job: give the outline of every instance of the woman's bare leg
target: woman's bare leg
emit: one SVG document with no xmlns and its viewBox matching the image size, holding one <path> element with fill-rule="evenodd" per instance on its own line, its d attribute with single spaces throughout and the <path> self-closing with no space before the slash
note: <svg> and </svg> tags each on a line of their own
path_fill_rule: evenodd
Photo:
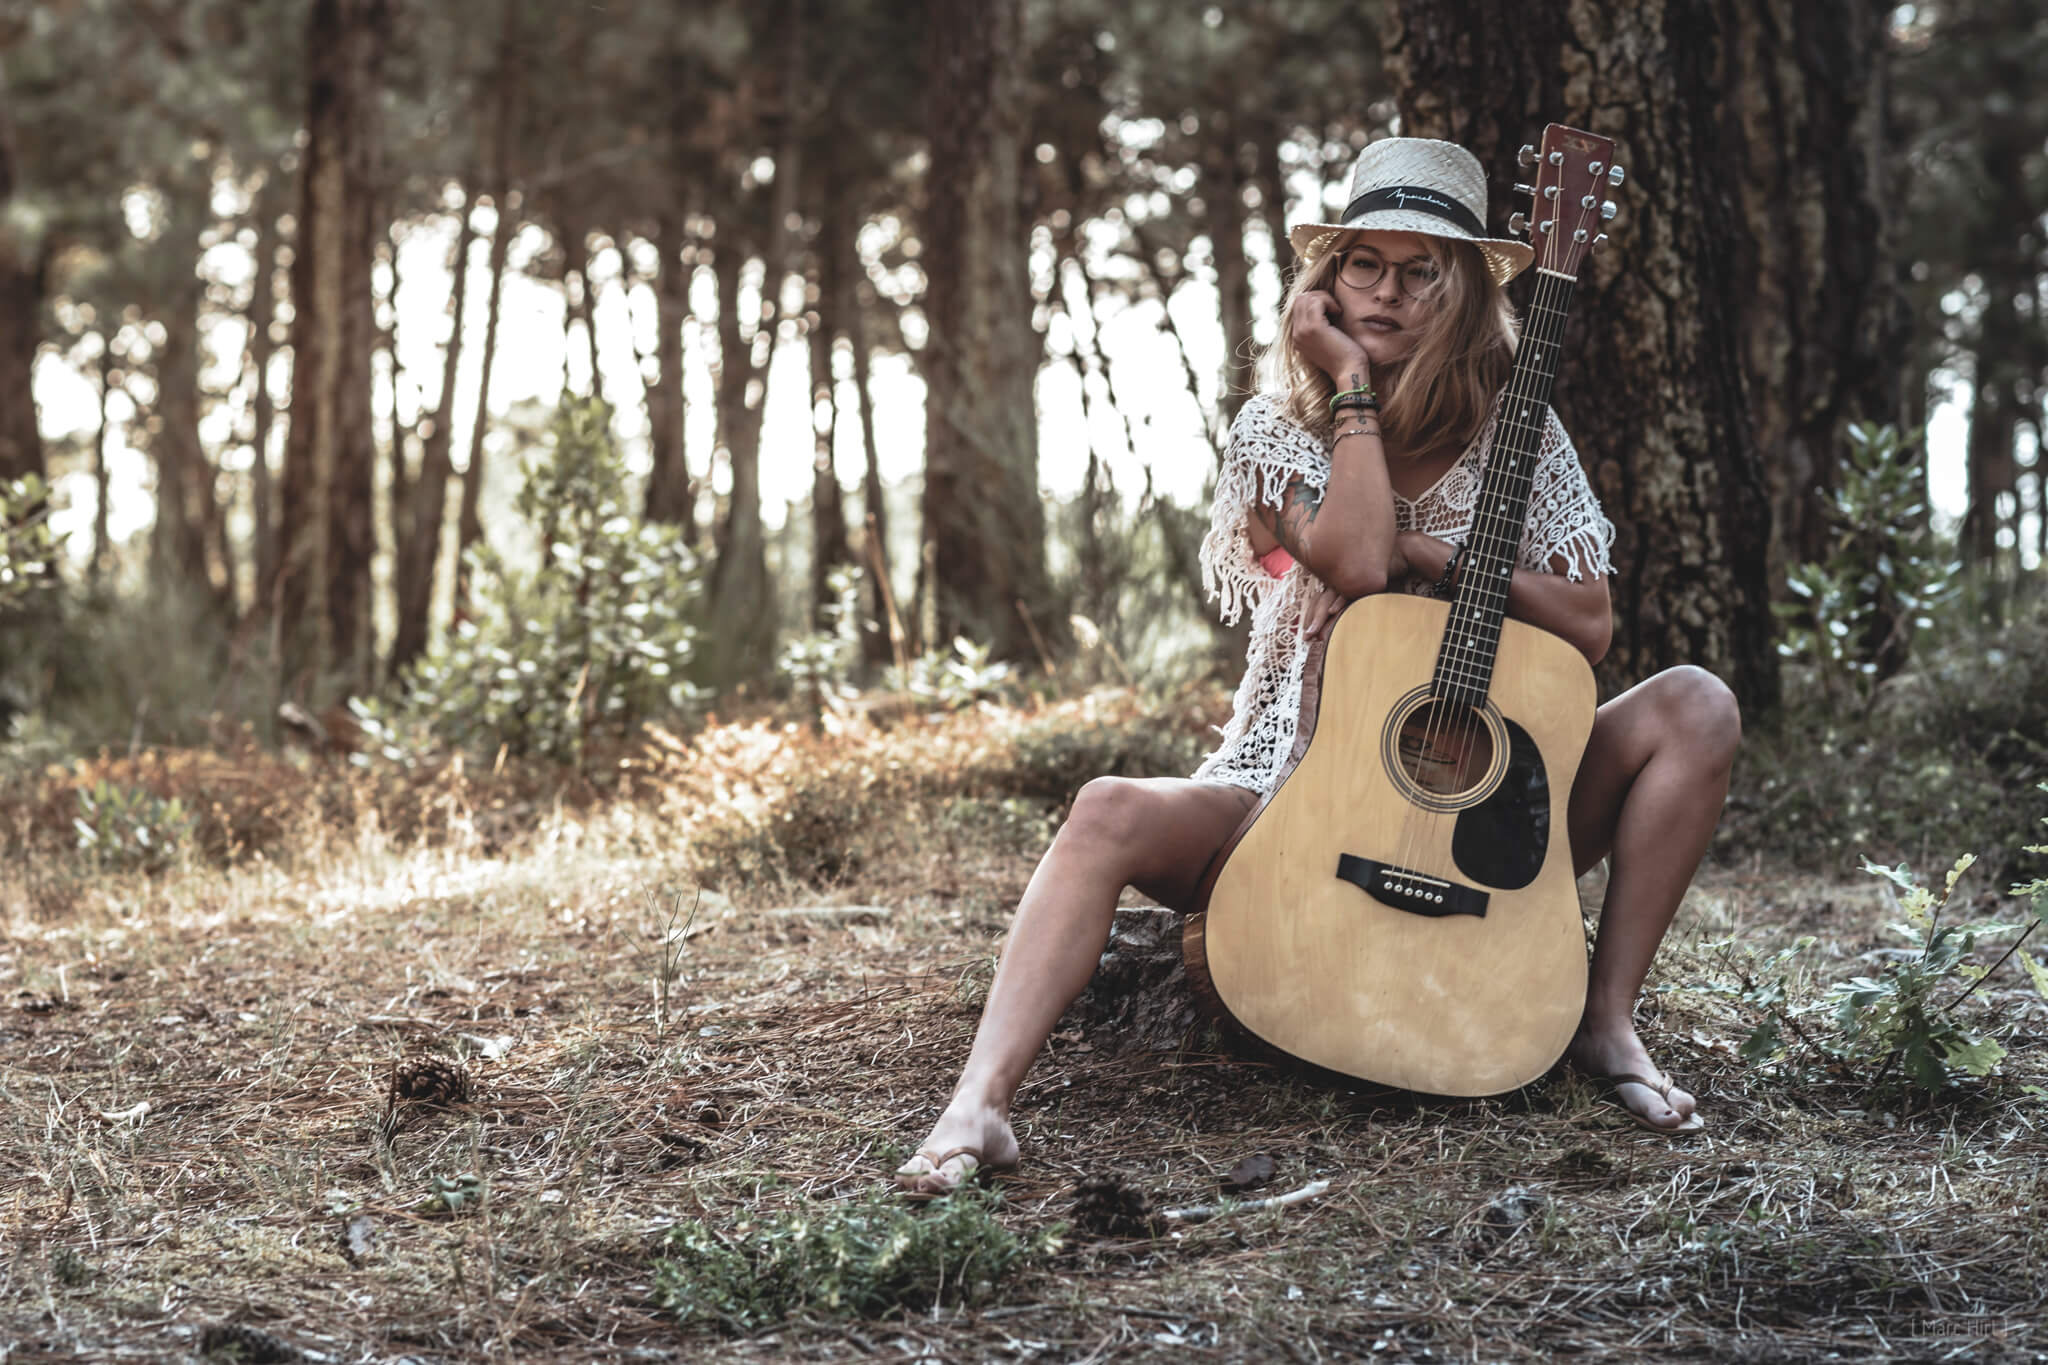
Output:
<svg viewBox="0 0 2048 1365">
<path fill-rule="evenodd" d="M 959 1156 L 938 1164 L 938 1158 L 958 1148 L 974 1148 L 991 1166 L 1012 1164 L 1019 1153 L 1008 1115 L 1012 1098 L 1060 1015 L 1089 982 L 1105 946 L 1120 893 L 1127 884 L 1168 906 L 1186 906 L 1211 855 L 1226 841 L 1258 798 L 1243 788 L 1177 779 L 1100 778 L 1083 786 L 1063 827 L 1041 861 L 1016 911 L 963 1073 L 947 1107 L 914 1157 L 898 1172 L 926 1192 L 942 1192 L 957 1184 L 972 1167 Z"/>
<path fill-rule="evenodd" d="M 1601 707 L 1571 796 L 1569 821 L 1576 868 L 1581 874 L 1606 855 L 1613 859 L 1591 967 L 1586 1009 L 1569 1055 L 1595 1075 L 1658 1074 L 1632 1025 L 1634 1000 L 1718 823 L 1740 734 L 1739 714 L 1732 693 L 1719 679 L 1699 668 L 1683 667 L 1662 672 Z M 1694 1098 L 1683 1090 L 1671 1089 L 1668 1104 L 1647 1087 L 1630 1085 L 1618 1091 L 1623 1102 L 1656 1126 L 1676 1127 L 1694 1112 Z"/>
</svg>

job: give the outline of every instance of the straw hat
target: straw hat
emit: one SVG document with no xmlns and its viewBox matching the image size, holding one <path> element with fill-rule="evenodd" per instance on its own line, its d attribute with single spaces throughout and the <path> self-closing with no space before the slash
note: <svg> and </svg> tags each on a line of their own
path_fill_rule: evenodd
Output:
<svg viewBox="0 0 2048 1365">
<path fill-rule="evenodd" d="M 1485 236 L 1486 188 L 1482 168 L 1472 153 L 1453 143 L 1433 139 L 1393 137 L 1370 143 L 1359 154 L 1351 178 L 1348 203 L 1338 222 L 1299 224 L 1289 232 L 1290 241 L 1305 266 L 1315 260 L 1345 232 L 1357 230 L 1401 231 L 1471 242 L 1479 248 L 1496 283 L 1504 284 L 1532 262 L 1534 250 L 1522 241 Z"/>
</svg>

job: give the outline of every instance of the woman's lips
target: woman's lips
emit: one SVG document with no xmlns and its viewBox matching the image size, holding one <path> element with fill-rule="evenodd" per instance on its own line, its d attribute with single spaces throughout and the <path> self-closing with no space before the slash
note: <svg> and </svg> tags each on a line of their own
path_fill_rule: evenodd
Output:
<svg viewBox="0 0 2048 1365">
<path fill-rule="evenodd" d="M 1398 324 L 1389 319 L 1376 317 L 1362 318 L 1360 325 L 1377 332 L 1384 333 L 1390 333 L 1402 330 Z"/>
</svg>

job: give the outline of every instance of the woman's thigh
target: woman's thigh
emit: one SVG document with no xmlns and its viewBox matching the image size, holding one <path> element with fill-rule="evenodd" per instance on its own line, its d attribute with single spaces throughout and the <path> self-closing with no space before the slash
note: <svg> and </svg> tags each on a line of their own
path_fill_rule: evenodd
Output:
<svg viewBox="0 0 2048 1365">
<path fill-rule="evenodd" d="M 1134 779 L 1109 777 L 1094 779 L 1081 789 L 1061 838 L 1091 842 L 1114 858 L 1123 874 L 1123 881 L 1159 903 L 1180 910 L 1188 909 L 1211 857 L 1232 835 L 1259 798 L 1255 792 L 1225 784 L 1173 778 Z"/>
</svg>

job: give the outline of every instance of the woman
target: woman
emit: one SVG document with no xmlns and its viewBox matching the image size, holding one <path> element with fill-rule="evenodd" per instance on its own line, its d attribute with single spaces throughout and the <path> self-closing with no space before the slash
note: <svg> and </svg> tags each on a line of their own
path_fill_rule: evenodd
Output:
<svg viewBox="0 0 2048 1365">
<path fill-rule="evenodd" d="M 1528 245 L 1484 236 L 1484 179 L 1475 157 L 1451 143 L 1394 137 L 1371 144 L 1359 156 L 1341 223 L 1303 225 L 1290 234 L 1301 261 L 1269 359 L 1276 388 L 1248 399 L 1235 422 L 1203 552 L 1205 576 L 1227 623 L 1252 610 L 1248 667 L 1220 746 L 1188 780 L 1099 778 L 1085 785 L 1020 902 L 968 1060 L 948 1106 L 896 1182 L 914 1196 L 943 1195 L 980 1168 L 1010 1167 L 1019 1157 L 1007 1110 L 1023 1076 L 1061 1014 L 1092 976 L 1125 885 L 1167 906 L 1188 909 L 1208 862 L 1276 779 L 1293 743 L 1306 647 L 1341 601 L 1387 590 L 1431 591 L 1448 579 L 1454 550 L 1469 529 L 1498 394 L 1513 367 L 1514 317 L 1500 286 L 1531 261 Z M 1606 1081 L 1639 1125 L 1669 1134 L 1699 1129 L 1694 1099 L 1655 1067 L 1632 1025 L 1633 1002 L 1717 822 L 1741 728 L 1731 693 L 1709 673 L 1682 667 L 1662 673 L 1600 707 L 1569 803 L 1570 838 L 1578 872 L 1612 857 L 1582 1022 L 1567 1054 L 1578 1068 Z M 1609 644 L 1608 550 L 1613 535 L 1553 414 L 1539 456 L 1520 561 L 1509 588 L 1508 614 L 1564 637 L 1596 664 Z"/>
</svg>

